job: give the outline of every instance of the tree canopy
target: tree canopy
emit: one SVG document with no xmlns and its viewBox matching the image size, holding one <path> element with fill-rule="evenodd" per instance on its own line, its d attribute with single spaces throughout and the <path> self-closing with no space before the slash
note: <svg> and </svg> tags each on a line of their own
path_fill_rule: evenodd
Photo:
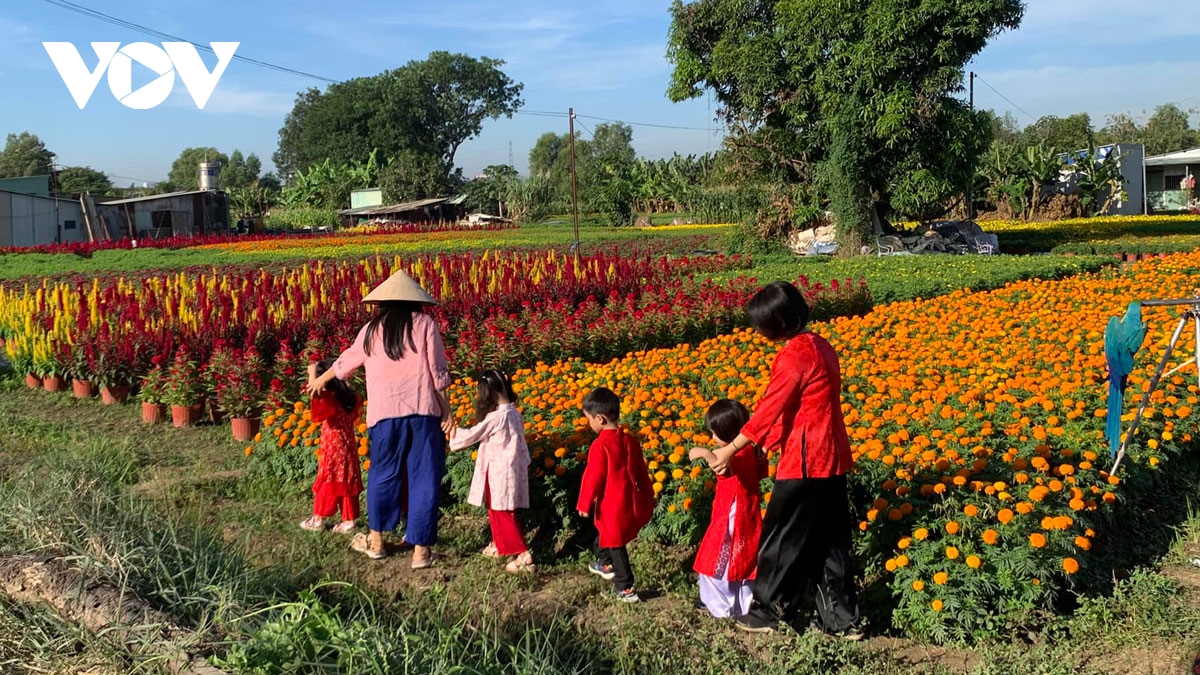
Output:
<svg viewBox="0 0 1200 675">
<path fill-rule="evenodd" d="M 8 134 L 4 148 L 0 153 L 0 178 L 20 177 L 52 174 L 55 153 L 49 151 L 39 137 L 28 132 L 17 134 Z"/>
<path fill-rule="evenodd" d="M 892 211 L 894 197 L 907 204 L 928 200 L 947 202 L 951 192 L 964 189 L 989 141 L 989 120 L 956 96 L 963 90 L 964 65 L 999 32 L 1017 27 L 1025 11 L 1021 0 L 901 0 L 837 3 L 826 0 L 675 0 L 667 55 L 675 67 L 667 95 L 676 102 L 713 92 L 732 137 L 730 147 L 762 174 L 797 187 L 816 182 L 821 194 L 809 196 L 796 188 L 779 200 L 779 206 L 795 213 L 799 197 L 808 200 L 807 214 L 815 203 L 827 200 L 834 211 L 841 234 L 849 241 L 863 238 L 875 215 Z"/>
<path fill-rule="evenodd" d="M 93 195 L 108 195 L 113 194 L 114 186 L 106 174 L 90 167 L 68 167 L 57 173 L 61 192 L 74 193 L 89 193 Z"/>
<path fill-rule="evenodd" d="M 520 95 L 523 87 L 500 70 L 505 62 L 485 57 L 478 58 L 441 51 L 431 53 L 426 60 L 409 62 L 405 66 L 376 75 L 333 84 L 323 92 L 313 88 L 301 93 L 279 133 L 279 146 L 273 160 L 284 176 L 329 159 L 336 164 L 363 163 L 374 149 L 387 160 L 407 150 L 437 158 L 449 170 L 462 143 L 480 134 L 484 120 L 512 116 L 523 104 Z"/>
</svg>

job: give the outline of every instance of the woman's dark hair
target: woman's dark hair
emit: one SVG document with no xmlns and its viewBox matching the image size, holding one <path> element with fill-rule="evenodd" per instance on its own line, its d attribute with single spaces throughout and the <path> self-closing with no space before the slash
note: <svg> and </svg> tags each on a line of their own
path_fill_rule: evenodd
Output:
<svg viewBox="0 0 1200 675">
<path fill-rule="evenodd" d="M 620 417 L 620 398 L 609 389 L 601 387 L 594 390 L 585 396 L 582 405 L 584 411 L 593 416 L 603 416 L 613 423 L 618 422 Z"/>
<path fill-rule="evenodd" d="M 480 422 L 491 412 L 497 409 L 501 396 L 514 405 L 517 401 L 517 397 L 513 389 L 511 379 L 505 372 L 493 369 L 484 371 L 478 378 L 476 405 L 476 423 Z"/>
<path fill-rule="evenodd" d="M 729 399 L 722 399 L 713 403 L 706 412 L 705 420 L 707 426 L 714 436 L 722 442 L 731 443 L 738 436 L 750 417 L 750 412 L 744 405 L 737 401 Z"/>
<path fill-rule="evenodd" d="M 390 360 L 399 360 L 405 355 L 406 345 L 415 351 L 416 347 L 412 337 L 413 315 L 422 312 L 422 307 L 417 303 L 402 301 L 386 301 L 379 303 L 376 315 L 369 321 L 364 338 L 364 350 L 367 356 L 371 355 L 372 344 L 377 331 L 382 327 L 382 338 L 386 354 Z"/>
<path fill-rule="evenodd" d="M 345 381 L 335 377 L 327 384 L 326 388 L 332 393 L 339 404 L 348 413 L 353 413 L 358 404 L 358 396 Z M 321 360 L 316 364 L 315 371 L 316 377 L 319 377 L 332 368 L 332 361 L 328 360 Z"/>
<path fill-rule="evenodd" d="M 800 291 L 791 283 L 779 281 L 765 286 L 746 303 L 746 310 L 751 326 L 764 336 L 772 340 L 789 339 L 801 333 L 807 325 L 809 316 L 809 307 Z"/>
</svg>

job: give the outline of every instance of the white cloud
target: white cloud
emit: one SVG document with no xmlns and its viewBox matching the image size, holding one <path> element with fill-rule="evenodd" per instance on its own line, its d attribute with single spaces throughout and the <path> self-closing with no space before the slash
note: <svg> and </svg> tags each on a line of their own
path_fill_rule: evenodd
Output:
<svg viewBox="0 0 1200 675">
<path fill-rule="evenodd" d="M 293 108 L 295 94 L 240 88 L 220 82 L 203 109 L 203 113 L 231 115 L 241 115 L 258 118 L 280 120 Z M 178 81 L 166 103 L 172 107 L 196 109 L 194 99 Z"/>
</svg>

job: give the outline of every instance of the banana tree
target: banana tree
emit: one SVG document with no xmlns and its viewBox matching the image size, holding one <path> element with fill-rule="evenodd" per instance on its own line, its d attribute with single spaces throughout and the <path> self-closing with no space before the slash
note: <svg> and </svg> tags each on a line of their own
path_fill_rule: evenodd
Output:
<svg viewBox="0 0 1200 675">
<path fill-rule="evenodd" d="M 1040 143 L 1036 146 L 1027 147 L 1024 154 L 1021 158 L 1021 170 L 1027 183 L 1031 188 L 1032 194 L 1029 202 L 1027 220 L 1033 220 L 1040 202 L 1043 187 L 1057 181 L 1066 163 L 1061 153 L 1052 147 L 1048 147 L 1044 143 Z"/>
<path fill-rule="evenodd" d="M 1120 155 L 1115 149 L 1104 157 L 1100 156 L 1094 143 L 1090 144 L 1085 156 L 1076 161 L 1076 179 L 1080 194 L 1080 201 L 1090 216 L 1106 213 L 1116 200 L 1128 198 L 1124 188 L 1125 179 L 1121 172 Z"/>
</svg>

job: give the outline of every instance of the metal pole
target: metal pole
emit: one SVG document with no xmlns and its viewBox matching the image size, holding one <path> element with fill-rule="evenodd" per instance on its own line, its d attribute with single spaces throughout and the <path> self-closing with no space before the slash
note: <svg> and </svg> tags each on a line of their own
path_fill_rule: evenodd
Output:
<svg viewBox="0 0 1200 675">
<path fill-rule="evenodd" d="M 579 227 L 576 164 L 574 123 L 575 117 L 573 108 L 569 108 L 569 131 L 572 205 L 574 232 L 574 247 L 577 253 L 579 242 Z"/>
<path fill-rule="evenodd" d="M 975 216 L 974 203 L 973 198 L 974 168 L 973 166 L 971 174 L 968 179 L 968 183 L 966 195 L 967 199 L 967 214 L 968 220 L 973 220 Z M 974 90 L 975 74 L 972 70 L 969 74 L 969 104 L 972 111 L 974 110 Z"/>
</svg>

